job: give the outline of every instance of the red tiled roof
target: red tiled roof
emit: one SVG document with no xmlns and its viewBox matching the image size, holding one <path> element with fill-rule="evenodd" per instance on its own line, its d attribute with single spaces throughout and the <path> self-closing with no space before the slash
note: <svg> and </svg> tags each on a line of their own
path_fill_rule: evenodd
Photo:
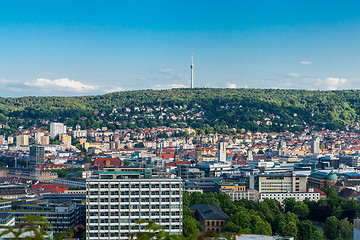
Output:
<svg viewBox="0 0 360 240">
<path fill-rule="evenodd" d="M 104 166 L 109 165 L 116 166 L 120 166 L 122 165 L 122 161 L 120 159 L 116 158 L 99 158 L 94 160 L 94 165 L 97 166 Z"/>
<path fill-rule="evenodd" d="M 64 191 L 69 189 L 69 187 L 63 184 L 59 183 L 55 183 L 51 184 L 42 184 L 32 185 L 30 188 L 30 190 L 38 192 L 40 191 L 41 192 L 47 190 L 45 191 L 58 192 L 64 193 Z"/>
</svg>

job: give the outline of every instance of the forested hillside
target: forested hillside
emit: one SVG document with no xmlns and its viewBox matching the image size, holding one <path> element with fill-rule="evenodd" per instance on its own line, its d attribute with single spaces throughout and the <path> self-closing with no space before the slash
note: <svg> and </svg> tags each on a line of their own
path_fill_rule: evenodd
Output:
<svg viewBox="0 0 360 240">
<path fill-rule="evenodd" d="M 360 109 L 359 105 L 360 91 L 356 90 L 328 91 L 285 90 L 271 89 L 215 89 L 202 88 L 196 89 L 149 90 L 117 92 L 99 96 L 65 97 L 34 97 L 12 98 L 0 98 L 0 123 L 8 125 L 10 129 L 15 129 L 20 125 L 40 125 L 46 120 L 63 122 L 74 127 L 78 122 L 85 129 L 106 126 L 111 129 L 122 128 L 152 127 L 160 125 L 178 127 L 190 126 L 205 133 L 224 132 L 233 132 L 232 128 L 256 131 L 281 131 L 288 130 L 292 131 L 301 130 L 306 126 L 319 128 L 338 129 L 345 130 L 347 125 L 351 127 L 360 119 Z"/>
</svg>

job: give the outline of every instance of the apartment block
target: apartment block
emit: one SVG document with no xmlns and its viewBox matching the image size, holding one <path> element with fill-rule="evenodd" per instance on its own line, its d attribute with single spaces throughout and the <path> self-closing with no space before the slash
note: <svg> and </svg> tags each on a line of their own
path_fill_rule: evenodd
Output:
<svg viewBox="0 0 360 240">
<path fill-rule="evenodd" d="M 160 177 L 154 178 L 148 175 L 138 173 L 123 171 L 114 171 L 107 169 L 104 171 L 99 172 L 97 177 L 87 179 L 86 216 L 86 227 L 87 239 L 91 240 L 98 239 L 129 239 L 129 234 L 137 232 L 145 227 L 135 224 L 139 220 L 151 220 L 162 226 L 164 230 L 174 234 L 178 234 L 182 232 L 182 181 L 180 178 L 170 177 L 164 178 Z"/>
</svg>

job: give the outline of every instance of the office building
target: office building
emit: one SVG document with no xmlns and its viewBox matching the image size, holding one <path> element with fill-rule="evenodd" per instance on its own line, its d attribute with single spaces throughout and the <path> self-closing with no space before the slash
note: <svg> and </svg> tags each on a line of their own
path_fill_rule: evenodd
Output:
<svg viewBox="0 0 360 240">
<path fill-rule="evenodd" d="M 30 147 L 30 152 L 29 157 L 30 163 L 31 165 L 35 165 L 44 164 L 45 162 L 45 148 L 42 146 L 37 146 L 35 145 Z"/>
<path fill-rule="evenodd" d="M 264 174 L 256 176 L 257 179 L 258 177 L 258 191 L 261 193 L 274 193 L 295 192 L 306 192 L 306 188 L 307 178 L 305 175 L 297 175 L 293 173 L 285 173 L 283 174 Z"/>
<path fill-rule="evenodd" d="M 64 123 L 59 123 L 53 122 L 51 123 L 50 124 L 50 137 L 53 139 L 58 135 L 62 134 L 66 134 L 67 133 L 66 129 L 66 125 L 62 124 Z"/>
<path fill-rule="evenodd" d="M 87 179 L 86 216 L 86 238 L 90 240 L 97 239 L 129 239 L 129 234 L 143 230 L 145 226 L 135 224 L 139 220 L 152 220 L 161 225 L 165 231 L 175 234 L 182 233 L 182 179 L 173 177 L 162 178 L 160 177 L 152 178 L 151 172 L 128 172 L 124 169 L 120 171 L 116 169 L 105 169 L 104 171 L 100 171 L 95 177 Z"/>
<path fill-rule="evenodd" d="M 59 203 L 54 203 L 48 200 L 41 200 L 29 201 L 20 201 L 15 203 L 12 210 L 7 212 L 14 214 L 16 223 L 20 223 L 21 219 L 28 215 L 33 215 L 45 217 L 49 222 L 52 226 L 52 230 L 55 232 L 65 232 L 70 229 L 80 224 L 82 218 L 86 216 L 81 216 L 80 212 L 80 208 L 78 204 L 74 203 L 67 204 Z"/>
</svg>

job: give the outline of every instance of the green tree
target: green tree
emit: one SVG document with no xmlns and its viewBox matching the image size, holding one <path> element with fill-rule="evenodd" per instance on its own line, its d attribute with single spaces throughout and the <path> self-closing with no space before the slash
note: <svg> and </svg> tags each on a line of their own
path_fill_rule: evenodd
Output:
<svg viewBox="0 0 360 240">
<path fill-rule="evenodd" d="M 288 222 L 290 223 L 286 224 L 283 234 L 283 236 L 291 236 L 295 238 L 297 237 L 298 228 L 297 227 L 296 223 L 292 222 Z"/>
<path fill-rule="evenodd" d="M 309 209 L 307 205 L 303 203 L 298 203 L 300 204 L 296 204 L 293 208 L 293 211 L 292 212 L 297 215 L 300 219 L 305 219 L 309 213 Z"/>
<path fill-rule="evenodd" d="M 267 222 L 265 222 L 261 220 L 256 222 L 253 228 L 253 233 L 256 234 L 268 235 L 272 235 L 272 230 L 271 225 Z"/>
<path fill-rule="evenodd" d="M 284 208 L 285 212 L 290 212 L 288 211 L 292 212 L 293 211 L 293 207 L 297 204 L 294 198 L 287 198 L 285 199 L 284 200 Z"/>
<path fill-rule="evenodd" d="M 298 240 L 312 240 L 312 236 L 314 231 L 314 227 L 311 222 L 312 221 L 306 220 L 302 221 L 298 224 Z"/>
<path fill-rule="evenodd" d="M 200 232 L 202 230 L 202 226 L 201 226 L 200 222 L 196 221 L 195 218 L 192 217 L 188 215 L 185 215 L 183 219 L 183 232 L 184 236 L 188 237 L 189 236 L 192 234 Z"/>
<path fill-rule="evenodd" d="M 331 240 L 336 239 L 339 235 L 339 220 L 334 216 L 330 216 L 332 217 L 328 217 L 325 224 L 324 231 L 326 237 Z"/>
<path fill-rule="evenodd" d="M 226 221 L 226 222 L 223 228 L 222 227 L 222 232 L 226 232 L 239 233 L 241 232 L 241 227 L 234 223 L 235 222 L 230 221 Z"/>
<path fill-rule="evenodd" d="M 323 235 L 319 230 L 315 230 L 312 235 L 312 239 L 315 240 L 323 240 Z"/>
<path fill-rule="evenodd" d="M 348 239 L 352 239 L 353 233 L 353 224 L 350 222 L 349 222 L 347 218 L 343 219 L 339 222 L 339 229 L 340 237 L 341 237 L 346 240 Z"/>
</svg>

